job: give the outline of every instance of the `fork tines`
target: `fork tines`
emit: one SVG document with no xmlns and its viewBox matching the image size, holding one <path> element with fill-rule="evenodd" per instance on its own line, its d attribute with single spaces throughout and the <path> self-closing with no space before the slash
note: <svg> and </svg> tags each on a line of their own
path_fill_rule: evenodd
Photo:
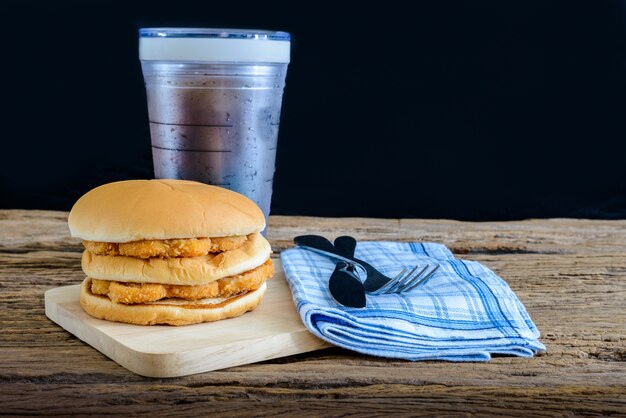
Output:
<svg viewBox="0 0 626 418">
<path fill-rule="evenodd" d="M 369 293 L 376 295 L 386 294 L 407 292 L 424 283 L 427 279 L 431 277 L 439 267 L 439 265 L 432 266 L 427 264 L 417 274 L 413 274 L 420 268 L 416 266 L 411 269 L 405 268 L 391 280 L 383 286 L 375 291 Z"/>
</svg>

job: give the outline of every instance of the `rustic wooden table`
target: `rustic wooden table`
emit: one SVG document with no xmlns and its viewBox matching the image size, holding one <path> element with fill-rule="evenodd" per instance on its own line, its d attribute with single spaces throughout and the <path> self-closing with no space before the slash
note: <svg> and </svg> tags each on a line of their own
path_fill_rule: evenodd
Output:
<svg viewBox="0 0 626 418">
<path fill-rule="evenodd" d="M 487 363 L 407 362 L 369 357 L 335 348 L 176 379 L 149 379 L 133 374 L 51 322 L 44 315 L 43 291 L 58 286 L 78 283 L 84 278 L 79 264 L 81 248 L 79 241 L 69 238 L 65 212 L 4 210 L 0 214 L 0 414 L 109 414 L 164 413 L 184 416 L 214 412 L 212 416 L 253 415 L 376 416 L 399 413 L 410 416 L 445 414 L 453 416 L 473 414 L 487 415 L 626 414 L 626 221 L 598 221 L 557 219 L 516 222 L 471 223 L 435 220 L 335 219 L 272 216 L 268 235 L 276 255 L 291 245 L 291 237 L 307 232 L 333 237 L 347 233 L 361 240 L 418 240 L 445 243 L 458 255 L 484 263 L 505 278 L 523 302 L 542 333 L 541 341 L 547 345 L 547 353 L 535 358 L 498 357 Z"/>
</svg>

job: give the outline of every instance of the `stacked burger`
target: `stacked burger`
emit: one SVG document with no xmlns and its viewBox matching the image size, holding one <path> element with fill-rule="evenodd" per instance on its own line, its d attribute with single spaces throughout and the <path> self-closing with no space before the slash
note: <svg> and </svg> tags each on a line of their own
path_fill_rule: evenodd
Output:
<svg viewBox="0 0 626 418">
<path fill-rule="evenodd" d="M 270 245 L 260 233 L 265 227 L 265 218 L 258 206 L 242 195 L 225 189 L 196 182 L 179 180 L 133 180 L 106 184 L 90 191 L 79 199 L 71 210 L 68 221 L 71 235 L 82 239 L 85 250 L 82 257 L 82 267 L 87 277 L 81 285 L 81 306 L 89 314 L 99 319 L 145 325 L 161 324 L 182 325 L 212 321 L 239 316 L 255 308 L 260 302 L 266 290 L 265 281 L 273 275 Z"/>
</svg>

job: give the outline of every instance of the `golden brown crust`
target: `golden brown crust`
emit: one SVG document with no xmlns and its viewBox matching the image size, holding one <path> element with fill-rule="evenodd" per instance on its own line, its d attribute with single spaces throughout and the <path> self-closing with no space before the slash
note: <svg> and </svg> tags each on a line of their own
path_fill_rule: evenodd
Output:
<svg viewBox="0 0 626 418">
<path fill-rule="evenodd" d="M 115 256 L 119 255 L 119 244 L 117 243 L 98 242 L 92 241 L 83 240 L 82 242 L 85 249 L 90 252 L 94 254 Z"/>
<path fill-rule="evenodd" d="M 110 281 L 109 281 L 94 279 L 92 279 L 91 282 L 90 289 L 92 293 L 99 295 L 106 295 L 109 293 L 110 289 L 110 284 L 114 282 Z"/>
<path fill-rule="evenodd" d="M 92 279 L 91 284 L 91 293 L 98 295 L 106 296 L 111 300 L 117 303 L 130 304 L 142 303 L 160 300 L 167 297 L 167 290 L 165 286 L 160 284 L 142 283 L 122 283 L 114 281 L 108 281 Z"/>
<path fill-rule="evenodd" d="M 266 280 L 272 276 L 274 271 L 272 262 L 269 258 L 264 264 L 254 269 L 238 275 L 225 278 L 207 284 L 187 286 L 183 285 L 167 285 L 148 283 L 125 283 L 95 279 L 91 279 L 91 293 L 106 296 L 114 302 L 128 304 L 142 303 L 156 301 L 166 298 L 176 298 L 188 300 L 195 300 L 219 297 L 229 297 L 244 292 L 258 289 Z"/>
<path fill-rule="evenodd" d="M 272 261 L 269 258 L 263 265 L 253 270 L 223 279 L 217 281 L 219 288 L 218 296 L 229 296 L 238 294 L 245 291 L 258 289 L 265 281 L 272 277 L 274 270 Z"/>
<path fill-rule="evenodd" d="M 86 250 L 94 254 L 99 255 L 118 256 L 118 255 L 145 259 L 155 257 L 164 258 L 187 257 L 193 257 L 202 256 L 211 253 L 216 253 L 233 250 L 242 246 L 248 238 L 245 236 L 236 236 L 232 237 L 196 238 L 158 240 L 147 240 L 135 241 L 124 243 L 112 243 L 83 240 L 83 244 Z"/>
<path fill-rule="evenodd" d="M 96 255 L 88 251 L 83 252 L 82 267 L 87 276 L 100 279 L 124 282 L 155 283 L 181 285 L 194 285 L 205 284 L 222 278 L 236 275 L 255 268 L 263 264 L 269 257 L 271 253 L 271 248 L 267 240 L 259 234 L 255 233 L 250 235 L 243 245 L 237 249 L 216 254 L 210 254 L 198 257 L 158 258 L 141 259 L 133 257 Z"/>
<path fill-rule="evenodd" d="M 86 278 L 81 285 L 80 302 L 83 309 L 90 315 L 96 318 L 112 321 L 141 325 L 167 324 L 176 326 L 215 321 L 239 316 L 256 308 L 260 302 L 267 288 L 264 283 L 259 289 L 224 300 L 219 300 L 214 303 L 201 304 L 197 302 L 191 302 L 187 305 L 172 305 L 155 303 L 127 305 L 113 302 L 106 297 L 93 294 L 90 290 L 91 284 L 91 278 Z"/>
<path fill-rule="evenodd" d="M 145 240 L 119 244 L 120 255 L 125 256 L 143 258 L 160 257 L 164 258 L 173 257 L 193 257 L 207 254 L 210 247 L 210 239 L 206 238 L 191 238 L 189 239 L 153 240 Z"/>
<path fill-rule="evenodd" d="M 216 253 L 234 250 L 239 248 L 245 243 L 249 236 L 233 236 L 231 237 L 217 237 L 211 238 L 211 246 L 209 252 L 212 253 Z"/>
</svg>

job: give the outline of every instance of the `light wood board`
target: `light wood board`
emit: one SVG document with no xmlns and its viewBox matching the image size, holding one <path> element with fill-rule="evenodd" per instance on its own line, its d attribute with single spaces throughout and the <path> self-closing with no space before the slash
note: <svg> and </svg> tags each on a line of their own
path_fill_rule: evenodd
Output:
<svg viewBox="0 0 626 418">
<path fill-rule="evenodd" d="M 155 377 L 178 377 L 317 350 L 330 346 L 312 334 L 304 327 L 295 309 L 290 291 L 279 262 L 275 262 L 277 273 L 267 283 L 268 289 L 260 305 L 255 310 L 240 317 L 208 323 L 178 327 L 168 326 L 142 326 L 110 322 L 94 318 L 85 313 L 80 305 L 79 298 L 80 285 L 66 286 L 48 290 L 45 294 L 45 313 L 48 318 L 129 370 L 144 376 Z"/>
</svg>

